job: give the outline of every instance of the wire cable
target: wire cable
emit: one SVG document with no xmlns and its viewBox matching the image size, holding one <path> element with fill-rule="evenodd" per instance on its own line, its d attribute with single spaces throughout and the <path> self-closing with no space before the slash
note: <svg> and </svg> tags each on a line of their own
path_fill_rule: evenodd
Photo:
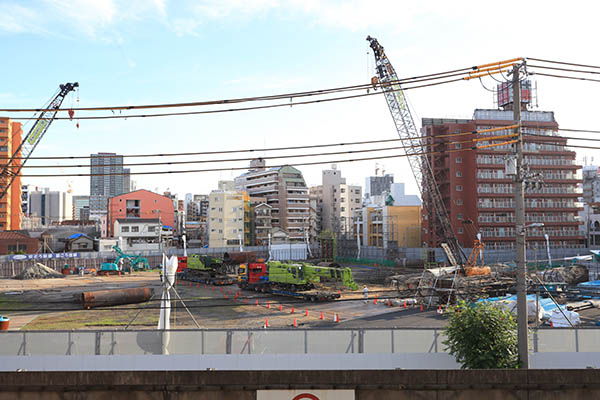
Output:
<svg viewBox="0 0 600 400">
<path fill-rule="evenodd" d="M 242 153 L 253 153 L 273 151 L 279 151 L 340 146 L 349 146 L 366 144 L 385 143 L 408 140 L 405 138 L 395 138 L 393 139 L 386 139 L 366 141 L 348 142 L 335 143 L 311 145 L 253 149 L 225 150 L 197 152 L 173 153 L 137 154 L 121 155 L 102 155 L 102 158 L 117 158 L 121 157 L 125 158 L 142 157 L 161 157 L 207 155 L 223 154 Z M 427 139 L 471 135 L 498 131 L 500 130 L 516 128 L 519 125 L 511 125 L 502 127 L 483 129 L 479 130 L 428 136 L 412 137 L 411 139 Z M 99 156 L 97 155 L 92 155 L 88 156 L 47 156 L 29 157 L 30 160 L 34 159 L 43 160 L 72 159 L 91 159 Z M 10 159 L 10 157 L 0 157 L 0 160 L 5 159 Z M 23 159 L 20 157 L 16 157 L 12 159 Z"/>
<path fill-rule="evenodd" d="M 78 116 L 77 120 L 93 120 L 116 119 L 142 118 L 178 116 L 192 115 L 215 114 L 232 112 L 279 108 L 284 107 L 290 107 L 300 105 L 314 104 L 353 99 L 378 95 L 386 93 L 441 85 L 454 82 L 463 81 L 462 77 L 449 80 L 396 89 L 374 92 L 353 95 L 343 96 L 314 100 L 291 103 L 282 103 L 258 106 L 233 108 L 202 111 L 174 112 L 166 113 L 144 114 L 120 115 L 88 116 Z M 18 120 L 33 120 L 38 119 L 33 117 L 18 117 L 11 119 Z M 71 120 L 71 117 L 57 117 L 53 120 Z"/>
<path fill-rule="evenodd" d="M 587 81 L 596 82 L 600 82 L 600 80 L 598 79 L 585 78 L 581 77 L 577 77 L 562 75 L 550 74 L 535 72 L 533 72 L 532 75 L 536 75 L 543 76 L 559 78 L 576 80 Z"/>
<path fill-rule="evenodd" d="M 581 67 L 592 68 L 600 69 L 600 66 L 582 64 L 565 62 L 559 61 L 540 59 L 538 58 L 526 57 L 526 59 L 548 63 L 558 64 L 565 65 Z"/>
<path fill-rule="evenodd" d="M 382 84 L 374 85 L 370 83 L 315 90 L 269 95 L 228 99 L 212 100 L 197 102 L 171 103 L 125 106 L 78 107 L 74 107 L 58 110 L 62 111 L 116 111 L 142 109 L 171 108 L 180 107 L 187 107 L 228 104 L 252 101 L 259 101 L 276 100 L 308 96 L 328 94 L 337 92 L 368 89 L 374 86 L 381 88 L 385 85 L 407 83 L 414 83 L 476 73 L 477 72 L 501 68 L 517 59 L 513 59 L 501 62 L 487 64 L 480 66 L 462 68 L 448 71 L 433 73 L 400 79 Z M 36 108 L 22 109 L 10 109 L 0 109 L 0 112 L 33 112 L 48 111 L 48 110 Z M 487 66 L 494 66 L 494 68 L 480 69 Z"/>
<path fill-rule="evenodd" d="M 420 156 L 476 150 L 477 146 L 474 147 L 449 150 L 442 152 L 438 151 L 434 152 L 425 152 L 409 154 L 399 154 L 384 156 L 379 156 L 351 159 L 307 162 L 288 164 L 284 164 L 265 166 L 265 169 L 279 168 L 289 165 L 300 166 L 319 165 L 337 163 L 345 163 L 396 158 L 403 158 L 411 156 Z M 204 169 L 186 170 L 156 171 L 134 172 L 128 172 L 129 175 L 153 175 L 176 174 L 226 171 L 243 170 L 248 170 L 247 166 L 241 167 L 229 167 Z M 38 178 L 59 177 L 72 177 L 95 176 L 121 176 L 126 173 L 70 173 L 66 174 L 24 174 L 20 177 L 34 177 Z M 498 145 L 504 144 L 500 142 Z"/>
</svg>

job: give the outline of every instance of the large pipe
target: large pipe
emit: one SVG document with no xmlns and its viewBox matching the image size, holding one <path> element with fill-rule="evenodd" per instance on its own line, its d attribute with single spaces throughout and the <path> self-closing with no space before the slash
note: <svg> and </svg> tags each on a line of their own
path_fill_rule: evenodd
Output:
<svg viewBox="0 0 600 400">
<path fill-rule="evenodd" d="M 149 300 L 153 293 L 152 288 L 130 288 L 128 289 L 121 289 L 105 290 L 89 292 L 82 292 L 81 298 L 84 310 L 96 307 L 109 306 L 139 303 L 144 302 Z"/>
<path fill-rule="evenodd" d="M 232 253 L 226 252 L 224 254 L 224 263 L 228 265 L 232 265 L 241 264 L 249 262 L 256 262 L 257 258 L 255 252 L 251 251 L 245 252 L 230 252 Z"/>
</svg>

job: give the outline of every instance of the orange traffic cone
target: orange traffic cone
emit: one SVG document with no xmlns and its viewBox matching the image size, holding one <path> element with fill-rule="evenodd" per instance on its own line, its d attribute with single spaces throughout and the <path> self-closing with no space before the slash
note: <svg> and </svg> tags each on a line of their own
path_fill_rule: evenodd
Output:
<svg viewBox="0 0 600 400">
<path fill-rule="evenodd" d="M 282 304 L 279 304 L 279 311 L 282 311 Z"/>
<path fill-rule="evenodd" d="M 293 327 L 297 327 L 297 320 L 295 317 L 293 320 Z"/>
<path fill-rule="evenodd" d="M 403 303 L 405 309 L 406 307 L 407 309 L 407 302 L 408 301 L 404 300 L 404 305 Z"/>
<path fill-rule="evenodd" d="M 391 299 L 388 299 L 387 304 L 388 307 L 391 307 L 392 303 L 391 304 Z"/>
<path fill-rule="evenodd" d="M 373 301 L 373 304 L 377 304 L 377 296 L 376 296 Z"/>
<path fill-rule="evenodd" d="M 320 315 L 320 319 L 323 320 L 324 318 L 323 312 L 321 312 Z"/>
<path fill-rule="evenodd" d="M 258 306 L 259 305 L 258 300 L 257 298 L 256 300 L 256 305 Z"/>
<path fill-rule="evenodd" d="M 334 322 L 339 323 L 339 317 L 337 313 L 335 313 L 334 316 Z"/>
<path fill-rule="evenodd" d="M 423 306 L 421 303 L 420 307 L 420 311 L 423 312 Z"/>
<path fill-rule="evenodd" d="M 270 303 L 267 303 L 267 309 L 270 309 Z"/>
<path fill-rule="evenodd" d="M 266 328 L 270 327 L 269 326 L 268 316 L 265 320 L 265 322 L 264 327 Z"/>
<path fill-rule="evenodd" d="M 306 309 L 305 312 L 305 316 L 308 317 L 309 315 L 308 309 Z"/>
<path fill-rule="evenodd" d="M 293 306 L 292 305 L 291 312 L 289 313 L 293 314 L 295 311 Z"/>
</svg>

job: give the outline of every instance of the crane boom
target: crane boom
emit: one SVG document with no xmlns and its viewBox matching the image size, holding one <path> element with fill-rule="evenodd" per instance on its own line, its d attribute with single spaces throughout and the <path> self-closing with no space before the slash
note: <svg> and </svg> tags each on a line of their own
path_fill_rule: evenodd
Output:
<svg viewBox="0 0 600 400">
<path fill-rule="evenodd" d="M 430 229 L 436 229 L 447 245 L 443 247 L 451 264 L 458 263 L 462 265 L 468 259 L 453 232 L 447 210 L 436 182 L 433 171 L 425 150 L 425 145 L 418 132 L 397 75 L 385 53 L 383 48 L 376 39 L 369 36 L 367 38 L 375 58 L 378 81 L 385 97 L 403 147 L 407 157 L 424 203 L 429 205 L 428 215 L 432 214 L 432 208 L 440 225 L 430 224 Z"/>
<path fill-rule="evenodd" d="M 76 82 L 63 84 L 59 85 L 59 93 L 52 99 L 47 107 L 45 107 L 46 111 L 42 111 L 27 134 L 13 153 L 11 157 L 2 168 L 0 172 L 0 199 L 4 198 L 14 180 L 18 177 L 23 166 L 27 161 L 39 143 L 53 121 L 59 108 L 67 94 L 80 85 Z"/>
</svg>

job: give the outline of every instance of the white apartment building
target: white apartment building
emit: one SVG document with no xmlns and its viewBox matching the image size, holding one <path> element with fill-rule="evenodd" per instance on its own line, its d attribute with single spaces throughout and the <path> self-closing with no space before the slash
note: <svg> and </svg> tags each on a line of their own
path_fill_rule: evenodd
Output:
<svg viewBox="0 0 600 400">
<path fill-rule="evenodd" d="M 160 250 L 161 244 L 162 227 L 159 219 L 129 218 L 119 218 L 114 223 L 114 235 L 119 238 L 120 247 L 124 252 L 131 251 L 156 250 Z"/>
<path fill-rule="evenodd" d="M 209 247 L 213 248 L 218 247 L 226 247 L 239 246 L 240 241 L 244 241 L 245 234 L 244 229 L 245 206 L 244 201 L 247 196 L 242 192 L 215 190 L 210 193 L 209 198 L 208 223 L 208 239 Z"/>
<path fill-rule="evenodd" d="M 353 219 L 354 211 L 362 207 L 362 187 L 355 185 L 348 185 L 340 170 L 338 170 L 336 165 L 332 165 L 331 170 L 322 170 L 322 185 L 312 188 L 312 194 L 316 194 L 318 198 L 318 206 L 321 217 L 321 226 L 323 230 L 329 230 L 333 232 L 348 233 L 354 232 L 354 228 Z"/>
</svg>

